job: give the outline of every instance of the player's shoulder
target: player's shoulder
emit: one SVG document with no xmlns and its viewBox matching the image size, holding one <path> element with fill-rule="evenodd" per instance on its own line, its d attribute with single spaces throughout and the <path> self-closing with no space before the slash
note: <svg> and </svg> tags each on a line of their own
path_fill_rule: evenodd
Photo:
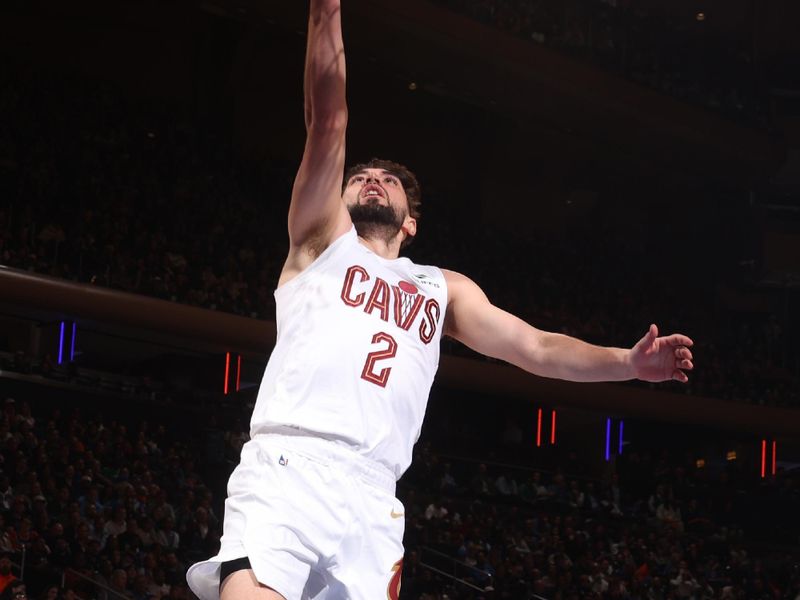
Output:
<svg viewBox="0 0 800 600">
<path fill-rule="evenodd" d="M 461 273 L 447 269 L 440 269 L 443 276 L 449 287 L 453 286 L 462 288 L 471 287 L 478 287 L 476 283 L 469 277 Z"/>
<path fill-rule="evenodd" d="M 279 288 L 303 274 L 324 268 L 325 264 L 334 260 L 343 253 L 349 252 L 354 247 L 358 246 L 357 236 L 354 228 L 351 223 L 350 228 L 340 233 L 333 240 L 319 240 L 316 246 L 311 242 L 301 247 L 290 245 L 290 249 L 279 279 Z"/>
<path fill-rule="evenodd" d="M 448 291 L 448 299 L 450 304 L 455 301 L 459 302 L 473 300 L 486 300 L 485 294 L 479 285 L 469 277 L 461 273 L 451 270 L 441 269 L 442 273 L 446 283 Z"/>
<path fill-rule="evenodd" d="M 441 268 L 440 270 L 444 278 L 450 283 L 460 283 L 465 281 L 471 281 L 468 277 L 458 272 L 449 269 Z"/>
</svg>

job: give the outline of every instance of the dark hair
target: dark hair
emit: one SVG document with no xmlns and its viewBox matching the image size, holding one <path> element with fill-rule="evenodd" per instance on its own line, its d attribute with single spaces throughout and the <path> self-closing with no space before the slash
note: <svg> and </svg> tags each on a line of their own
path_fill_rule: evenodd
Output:
<svg viewBox="0 0 800 600">
<path fill-rule="evenodd" d="M 421 215 L 420 211 L 421 203 L 421 189 L 416 177 L 408 168 L 401 164 L 391 161 L 375 158 L 372 159 L 365 163 L 360 163 L 352 166 L 346 171 L 343 182 L 343 190 L 347 185 L 352 176 L 366 169 L 382 169 L 397 177 L 400 181 L 407 196 L 409 215 L 415 219 L 419 219 Z"/>
<path fill-rule="evenodd" d="M 18 592 L 14 591 L 26 584 L 22 579 L 14 578 L 7 585 L 0 596 L 0 600 L 13 600 Z"/>
</svg>

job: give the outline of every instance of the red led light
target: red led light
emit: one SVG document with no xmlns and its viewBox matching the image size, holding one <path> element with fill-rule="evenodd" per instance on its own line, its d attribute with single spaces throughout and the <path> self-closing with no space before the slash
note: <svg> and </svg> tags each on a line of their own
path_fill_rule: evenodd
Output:
<svg viewBox="0 0 800 600">
<path fill-rule="evenodd" d="M 773 440 L 772 445 L 772 458 L 771 473 L 773 476 L 776 475 L 776 453 L 777 447 L 776 442 L 777 441 Z"/>
<path fill-rule="evenodd" d="M 537 435 L 536 442 L 537 448 L 541 446 L 542 419 L 542 408 L 538 409 L 537 430 Z"/>
<path fill-rule="evenodd" d="M 224 394 L 227 395 L 228 393 L 228 386 L 230 367 L 230 352 L 227 352 L 226 355 L 225 371 L 224 386 Z"/>
<path fill-rule="evenodd" d="M 551 444 L 553 445 L 555 444 L 556 436 L 556 411 L 554 410 L 552 411 L 551 424 Z"/>
<path fill-rule="evenodd" d="M 762 446 L 761 469 L 761 478 L 765 478 L 766 472 L 766 447 L 767 443 L 766 440 L 762 440 Z"/>
<path fill-rule="evenodd" d="M 236 391 L 238 392 L 240 389 L 240 381 L 241 369 L 242 359 L 241 355 L 238 355 L 237 361 L 236 384 Z"/>
</svg>

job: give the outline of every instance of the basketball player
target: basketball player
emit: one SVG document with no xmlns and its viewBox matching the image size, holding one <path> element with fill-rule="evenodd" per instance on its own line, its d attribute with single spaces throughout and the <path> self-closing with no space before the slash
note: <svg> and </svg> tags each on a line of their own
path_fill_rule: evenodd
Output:
<svg viewBox="0 0 800 600">
<path fill-rule="evenodd" d="M 398 599 L 403 551 L 404 509 L 395 496 L 395 482 L 409 465 L 439 358 L 439 341 L 443 333 L 486 355 L 504 360 L 538 375 L 575 381 L 668 380 L 688 381 L 685 371 L 692 369 L 691 339 L 679 334 L 659 338 L 655 325 L 630 349 L 596 347 L 567 336 L 540 331 L 491 304 L 480 288 L 466 276 L 398 258 L 401 247 L 416 235 L 421 193 L 413 175 L 401 165 L 378 160 L 354 168 L 343 178 L 347 116 L 345 97 L 345 61 L 338 0 L 311 0 L 304 87 L 307 140 L 288 211 L 289 251 L 276 292 L 278 338 L 260 388 L 251 423 L 251 439 L 243 448 L 240 462 L 229 480 L 220 552 L 210 560 L 192 566 L 187 576 L 192 590 L 203 600 Z"/>
</svg>

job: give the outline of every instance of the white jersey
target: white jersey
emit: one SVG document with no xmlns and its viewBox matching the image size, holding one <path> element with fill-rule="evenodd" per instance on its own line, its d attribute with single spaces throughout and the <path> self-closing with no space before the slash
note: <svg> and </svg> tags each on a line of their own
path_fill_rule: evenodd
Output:
<svg viewBox="0 0 800 600">
<path fill-rule="evenodd" d="M 413 446 L 419 436 L 432 383 L 438 365 L 440 341 L 447 303 L 447 287 L 440 268 L 416 265 L 407 258 L 384 259 L 359 243 L 355 228 L 351 230 L 334 241 L 306 270 L 276 290 L 277 342 L 266 368 L 251 421 L 251 437 L 264 433 L 293 430 L 339 443 L 389 468 L 398 479 L 410 464 Z"/>
</svg>

